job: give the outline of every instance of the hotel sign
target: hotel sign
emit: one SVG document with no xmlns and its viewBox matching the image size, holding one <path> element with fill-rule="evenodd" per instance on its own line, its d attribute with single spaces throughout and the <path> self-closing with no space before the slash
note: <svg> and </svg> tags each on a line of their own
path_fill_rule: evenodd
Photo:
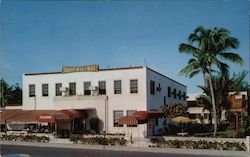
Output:
<svg viewBox="0 0 250 157">
<path fill-rule="evenodd" d="M 64 73 L 79 72 L 90 71 L 95 72 L 99 70 L 99 65 L 87 65 L 89 66 L 84 66 L 70 67 L 62 67 L 62 72 Z"/>
<path fill-rule="evenodd" d="M 237 95 L 230 95 L 229 99 L 230 99 L 231 106 L 231 110 L 234 112 L 246 112 L 247 108 L 247 102 L 245 96 L 238 97 L 240 96 Z"/>
</svg>

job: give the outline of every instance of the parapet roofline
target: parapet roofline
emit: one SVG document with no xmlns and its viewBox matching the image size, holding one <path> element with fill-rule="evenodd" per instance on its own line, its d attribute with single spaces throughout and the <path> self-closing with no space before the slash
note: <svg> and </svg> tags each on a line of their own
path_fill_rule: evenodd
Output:
<svg viewBox="0 0 250 157">
<path fill-rule="evenodd" d="M 136 69 L 140 69 L 146 66 L 135 66 L 133 67 L 128 67 L 112 68 L 106 68 L 100 69 L 97 71 L 93 71 L 96 72 L 101 71 L 105 71 L 120 70 L 125 70 Z M 27 76 L 36 75 L 40 75 L 55 74 L 66 74 L 64 73 L 60 71 L 61 72 L 50 72 L 34 73 L 26 73 L 23 75 Z M 174 80 L 175 79 L 172 79 L 156 71 L 151 69 L 152 68 L 147 67 L 145 67 L 149 70 L 161 76 L 171 80 L 177 83 L 186 87 L 187 86 L 183 84 Z M 86 72 L 88 72 L 87 70 Z"/>
<path fill-rule="evenodd" d="M 125 70 L 136 69 L 140 69 L 144 67 L 142 66 L 135 66 L 133 67 L 127 67 L 113 68 L 106 68 L 100 69 L 97 71 L 95 71 L 93 72 L 104 71 L 119 70 Z M 34 73 L 27 73 L 23 74 L 26 76 L 33 75 L 39 75 L 54 74 L 65 74 L 63 72 L 59 71 L 57 72 L 48 72 Z M 91 71 L 87 71 L 85 72 L 89 72 Z"/>
</svg>

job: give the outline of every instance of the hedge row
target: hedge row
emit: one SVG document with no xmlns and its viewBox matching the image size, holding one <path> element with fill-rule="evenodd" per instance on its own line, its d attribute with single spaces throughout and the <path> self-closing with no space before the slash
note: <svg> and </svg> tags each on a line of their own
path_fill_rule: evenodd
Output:
<svg viewBox="0 0 250 157">
<path fill-rule="evenodd" d="M 4 135 L 0 136 L 1 141 L 2 140 L 9 141 L 18 141 L 33 142 L 49 142 L 49 137 L 43 136 L 27 135 Z"/>
<path fill-rule="evenodd" d="M 152 147 L 167 148 L 177 148 L 196 149 L 206 149 L 221 150 L 246 151 L 246 147 L 245 143 L 235 142 L 222 142 L 212 141 L 214 142 L 202 140 L 198 141 L 184 140 L 185 141 L 177 140 L 170 140 L 158 139 L 156 140 L 151 140 L 152 144 L 153 143 Z"/>
<path fill-rule="evenodd" d="M 73 141 L 75 143 L 87 144 L 96 145 L 118 145 L 123 146 L 127 144 L 127 140 L 126 140 L 123 138 L 109 138 L 97 137 L 93 137 L 85 138 L 82 136 L 71 136 L 70 139 L 70 141 Z"/>
</svg>

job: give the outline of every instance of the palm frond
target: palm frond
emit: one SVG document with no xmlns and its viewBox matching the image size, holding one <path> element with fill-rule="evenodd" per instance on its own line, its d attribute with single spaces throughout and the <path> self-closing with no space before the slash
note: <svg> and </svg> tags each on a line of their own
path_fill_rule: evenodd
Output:
<svg viewBox="0 0 250 157">
<path fill-rule="evenodd" d="M 219 55 L 219 56 L 229 61 L 231 61 L 235 63 L 237 63 L 241 65 L 243 65 L 244 61 L 243 63 L 243 59 L 239 56 L 240 55 L 235 53 L 229 52 L 222 52 L 217 54 Z"/>
<path fill-rule="evenodd" d="M 196 75 L 200 73 L 202 71 L 199 69 L 195 70 L 194 70 L 191 72 L 190 73 L 188 76 L 190 77 L 188 78 L 191 78 Z"/>
<path fill-rule="evenodd" d="M 189 44 L 188 44 L 183 43 L 179 45 L 179 52 L 182 53 L 186 53 L 194 55 L 194 54 L 197 55 L 199 54 L 199 49 L 198 49 L 195 47 Z"/>
</svg>

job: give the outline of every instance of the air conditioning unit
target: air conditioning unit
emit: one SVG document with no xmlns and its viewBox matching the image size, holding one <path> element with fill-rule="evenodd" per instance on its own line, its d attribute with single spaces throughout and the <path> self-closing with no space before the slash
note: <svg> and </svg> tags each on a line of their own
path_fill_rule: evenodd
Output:
<svg viewBox="0 0 250 157">
<path fill-rule="evenodd" d="M 99 91 L 98 90 L 94 90 L 93 92 L 92 90 L 92 95 L 95 96 L 99 95 Z"/>
<path fill-rule="evenodd" d="M 60 87 L 60 91 L 63 92 L 67 92 L 68 91 L 68 87 Z"/>
<path fill-rule="evenodd" d="M 69 88 L 67 87 L 60 87 L 60 91 L 62 92 L 62 96 L 69 96 Z"/>
<path fill-rule="evenodd" d="M 93 91 L 97 91 L 98 90 L 98 86 L 89 86 L 89 90 Z"/>
</svg>

